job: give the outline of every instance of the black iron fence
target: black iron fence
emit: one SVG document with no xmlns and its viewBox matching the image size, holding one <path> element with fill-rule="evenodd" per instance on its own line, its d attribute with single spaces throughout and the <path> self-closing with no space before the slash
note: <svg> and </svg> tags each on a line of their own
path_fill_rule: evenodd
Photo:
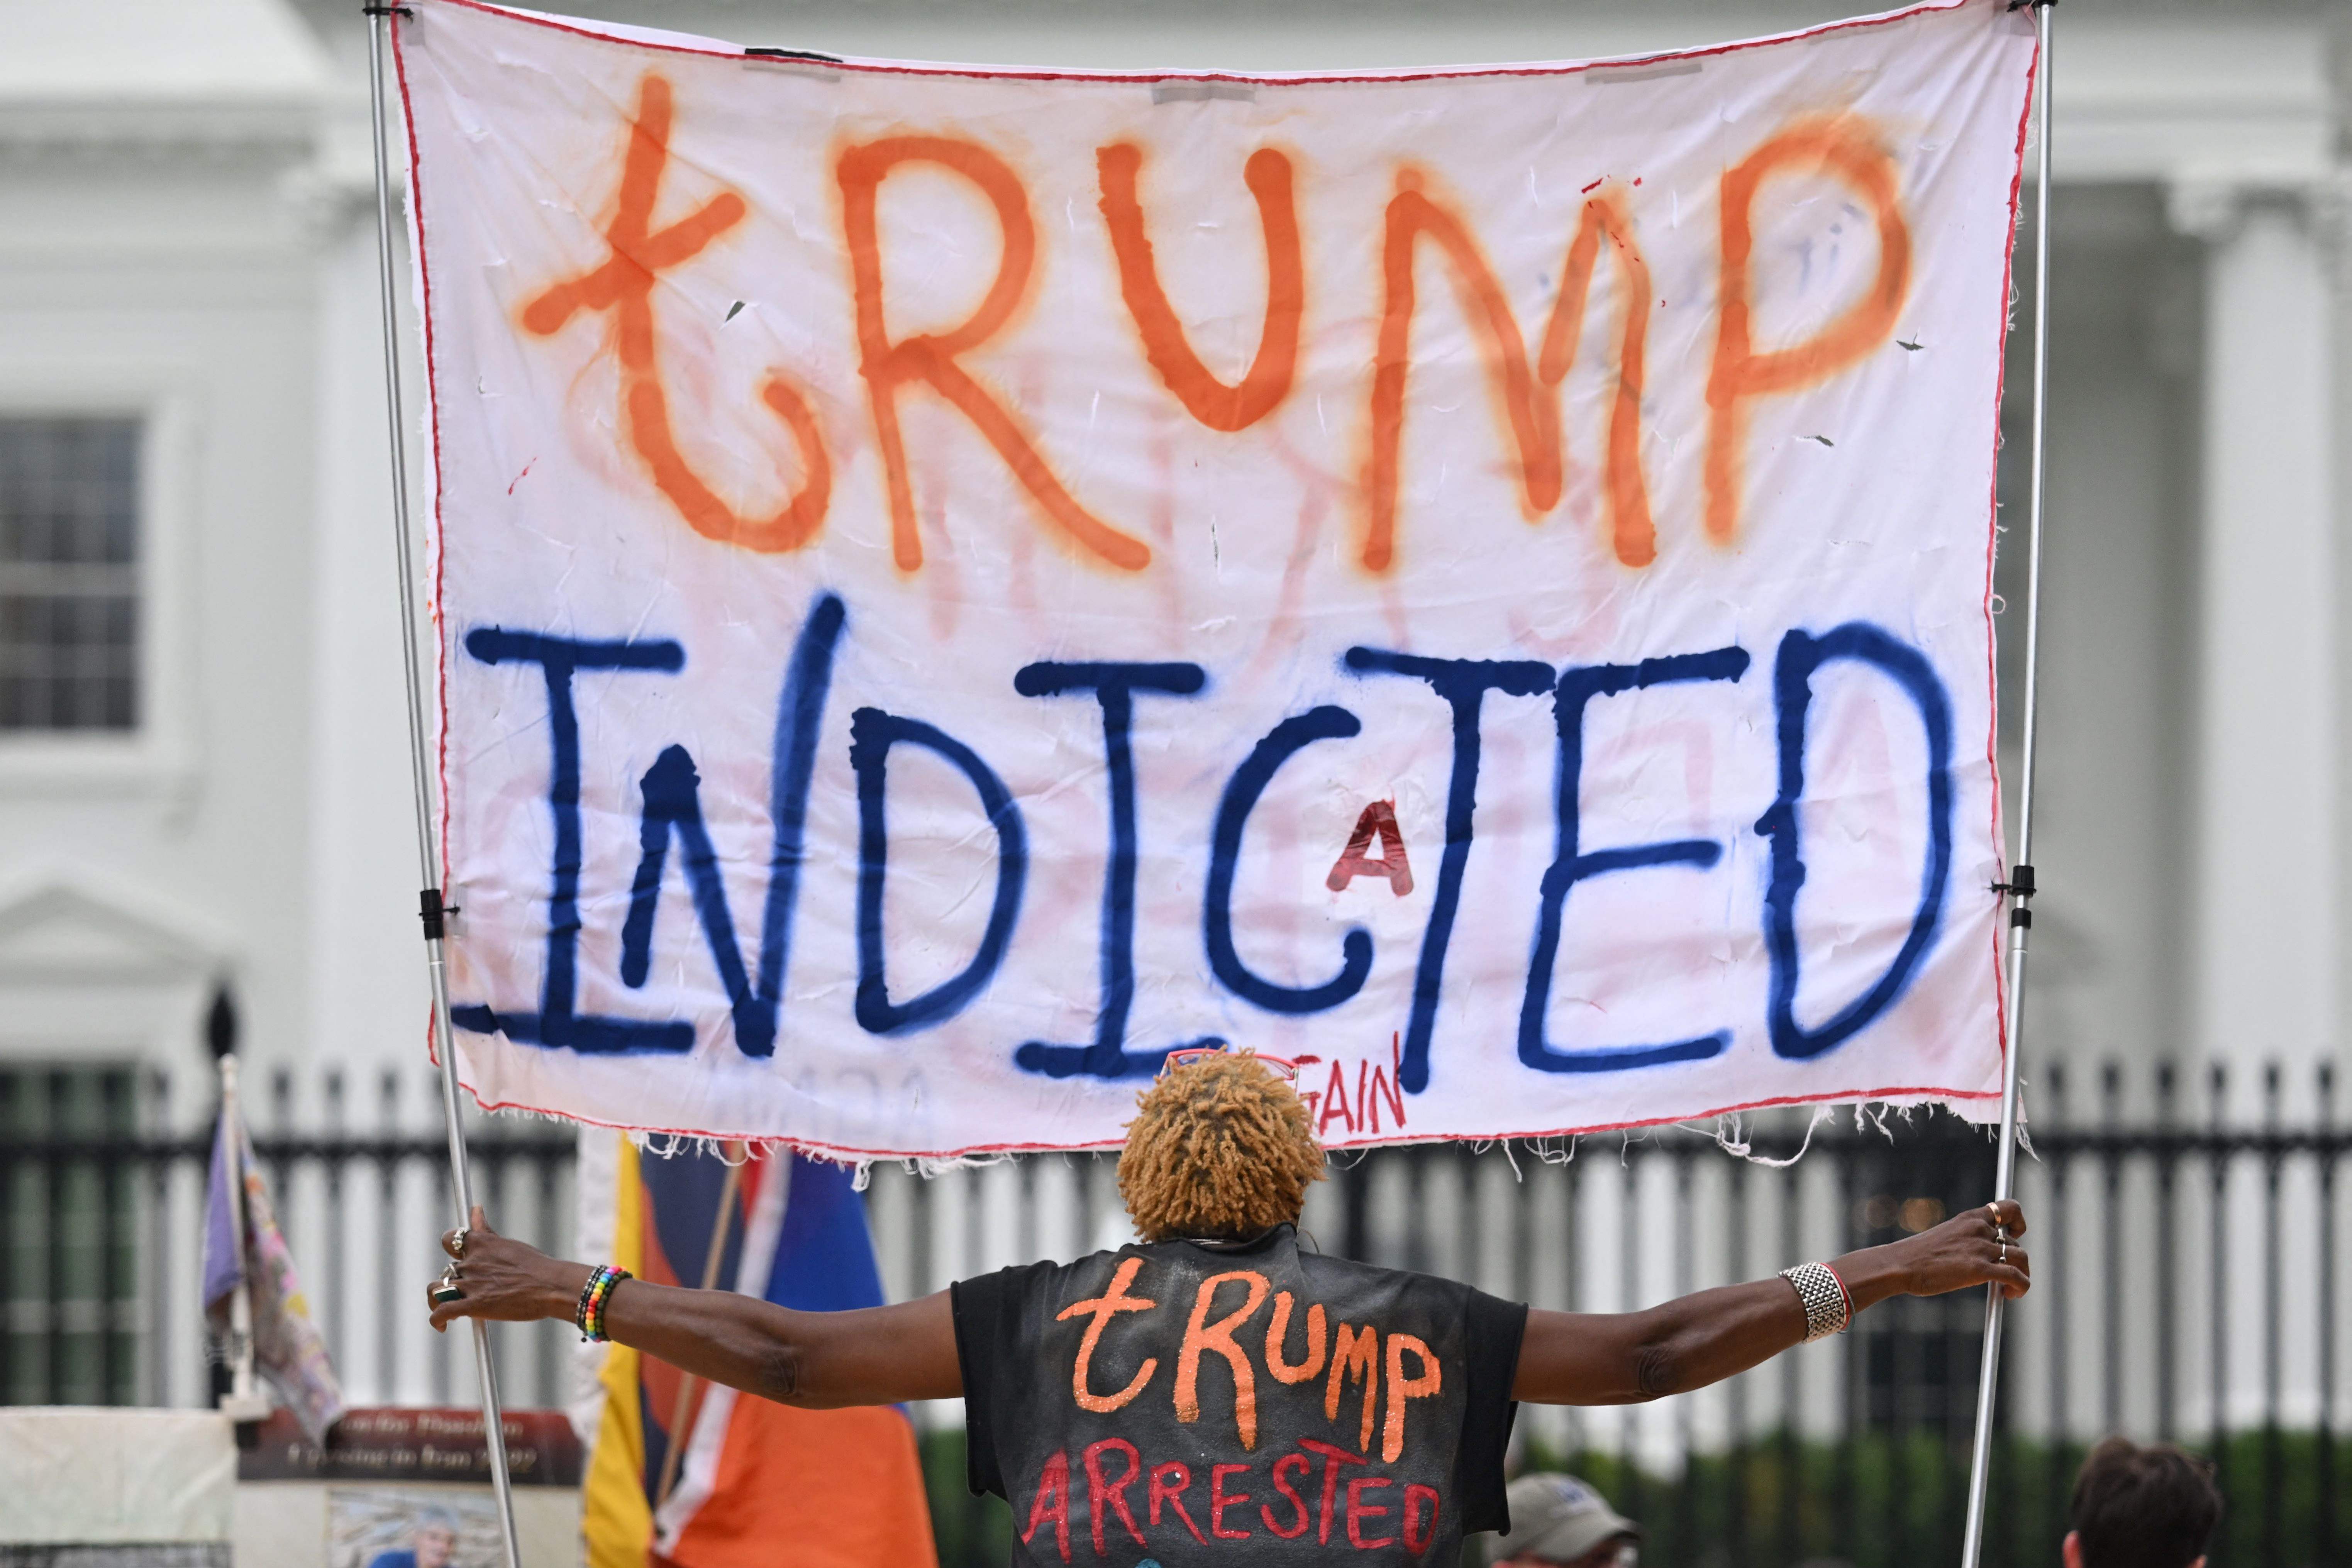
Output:
<svg viewBox="0 0 2352 1568">
<path fill-rule="evenodd" d="M 199 1299 L 206 1180 L 218 1100 L 213 1089 L 181 1095 L 165 1077 L 115 1068 L 0 1068 L 0 1404 L 199 1405 L 210 1402 L 215 1380 Z M 470 1355 L 425 1327 L 417 1307 L 451 1211 L 437 1079 L 385 1072 L 360 1085 L 333 1071 L 302 1085 L 280 1071 L 246 1085 L 246 1110 L 257 1153 L 307 1292 L 352 1404 L 447 1405 L 470 1386 Z M 575 1136 L 554 1123 L 473 1116 L 468 1139 L 478 1193 L 512 1232 L 556 1250 L 571 1249 Z M 546 1324 L 497 1326 L 502 1377 L 519 1406 L 563 1404 L 567 1345 L 578 1336 Z"/>
<path fill-rule="evenodd" d="M 2337 1438 L 2345 1242 L 2336 1176 L 2352 1140 L 2337 1124 L 2327 1068 L 2074 1072 L 2052 1064 L 2032 1075 L 2033 1156 L 2020 1163 L 2038 1289 L 2011 1314 L 1987 1561 L 2054 1564 L 2073 1471 L 2088 1442 L 2108 1430 L 2180 1440 L 2213 1457 L 2231 1508 L 2214 1568 L 2294 1568 L 2352 1560 L 2352 1453 Z M 1748 1128 L 1588 1137 L 1573 1147 L 1396 1150 L 1345 1158 L 1310 1200 L 1303 1228 L 1328 1251 L 1454 1275 L 1543 1307 L 1610 1312 L 1917 1231 L 1990 1196 L 1993 1155 L 1985 1133 L 1937 1113 L 1860 1118 L 1848 1112 L 1810 1132 L 1801 1113 Z M 1842 1339 L 1801 1350 L 1713 1389 L 1638 1408 L 1522 1411 L 1517 1437 L 1526 1461 L 1575 1467 L 1648 1527 L 1650 1563 L 1903 1565 L 1957 1548 L 1981 1335 L 1981 1298 L 1889 1301 Z M 0 1072 L 0 1299 L 6 1309 L 0 1392 L 9 1402 L 202 1402 L 209 1386 L 194 1299 L 207 1134 L 175 1118 L 165 1087 L 121 1073 Z M 321 1323 L 356 1403 L 446 1403 L 469 1397 L 469 1368 L 412 1310 L 448 1207 L 436 1101 L 381 1079 L 361 1098 L 331 1075 L 297 1092 L 281 1074 L 248 1092 L 257 1142 Z M 868 1203 L 892 1294 L 917 1294 L 981 1270 L 1115 1243 L 1123 1229 L 1108 1158 L 1040 1156 L 921 1178 L 877 1166 Z M 482 1119 L 471 1135 L 478 1184 L 500 1227 L 558 1250 L 572 1249 L 573 1137 L 547 1124 Z M 943 1564 L 1002 1562 L 1007 1511 L 962 1495 L 960 1420 L 953 1407 L 920 1411 Z M 559 1406 L 572 1394 L 572 1333 L 558 1325 L 502 1326 L 498 1348 L 511 1404 Z"/>
</svg>

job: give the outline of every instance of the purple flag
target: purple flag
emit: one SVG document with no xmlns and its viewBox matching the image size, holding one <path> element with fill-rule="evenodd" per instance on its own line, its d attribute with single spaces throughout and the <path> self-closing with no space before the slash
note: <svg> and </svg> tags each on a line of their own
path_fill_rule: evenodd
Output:
<svg viewBox="0 0 2352 1568">
<path fill-rule="evenodd" d="M 315 1444 L 320 1442 L 346 1407 L 324 1343 L 313 1320 L 253 1154 L 250 1139 L 229 1102 L 224 1104 L 212 1161 L 206 1212 L 203 1297 L 205 1312 L 215 1335 L 226 1341 L 231 1331 L 230 1299 L 241 1281 L 250 1288 L 254 1364 Z M 238 1256 L 236 1215 L 230 1205 L 242 1199 L 245 1247 Z M 232 1181 L 233 1166 L 243 1181 Z"/>
</svg>

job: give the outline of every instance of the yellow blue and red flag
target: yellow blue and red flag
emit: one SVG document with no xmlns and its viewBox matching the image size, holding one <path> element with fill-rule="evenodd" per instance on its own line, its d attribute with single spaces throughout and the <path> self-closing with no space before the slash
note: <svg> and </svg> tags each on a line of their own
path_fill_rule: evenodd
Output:
<svg viewBox="0 0 2352 1568">
<path fill-rule="evenodd" d="M 935 1568 L 936 1558 L 915 1435 L 906 1412 L 894 1406 L 803 1411 L 686 1377 L 677 1368 L 617 1343 L 587 1347 L 594 1382 L 573 1409 L 589 1448 L 583 1522 L 589 1568 L 866 1568 L 882 1563 Z M 614 1133 L 583 1130 L 581 1239 L 588 1251 L 654 1282 L 731 1289 L 801 1311 L 835 1311 L 882 1304 L 886 1300 L 861 1198 L 845 1168 L 784 1153 L 730 1163 L 705 1151 L 652 1157 Z"/>
</svg>

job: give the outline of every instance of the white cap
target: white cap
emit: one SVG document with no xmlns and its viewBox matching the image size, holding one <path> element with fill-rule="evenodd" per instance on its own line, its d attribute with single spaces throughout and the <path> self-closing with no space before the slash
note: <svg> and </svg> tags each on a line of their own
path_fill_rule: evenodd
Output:
<svg viewBox="0 0 2352 1568">
<path fill-rule="evenodd" d="M 1614 1537 L 1639 1539 L 1641 1531 L 1632 1521 L 1616 1513 L 1598 1492 L 1579 1479 L 1554 1471 L 1526 1474 L 1509 1484 L 1507 1494 L 1512 1529 L 1493 1538 L 1486 1561 L 1492 1564 L 1528 1555 L 1550 1563 L 1571 1563 Z"/>
</svg>

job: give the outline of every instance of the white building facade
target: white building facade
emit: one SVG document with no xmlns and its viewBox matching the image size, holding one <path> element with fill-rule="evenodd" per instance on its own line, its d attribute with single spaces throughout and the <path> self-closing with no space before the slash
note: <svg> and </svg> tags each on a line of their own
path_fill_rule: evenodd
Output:
<svg viewBox="0 0 2352 1568">
<path fill-rule="evenodd" d="M 210 1102 L 203 1019 L 226 986 L 256 1069 L 340 1064 L 359 1082 L 422 1062 L 425 1012 L 385 448 L 363 24 L 355 3 L 0 0 L 0 1078 L 60 1067 L 169 1072 L 181 1122 Z M 2352 396 L 2340 392 L 2352 361 L 2352 7 L 2291 1 L 2079 0 L 2058 16 L 2055 266 L 2036 939 L 2028 1057 L 2308 1067 L 2340 1050 L 2352 950 Z M 1299 68 L 1591 56 L 1768 32 L 1837 15 L 1820 0 L 1569 0 L 1549 5 L 1308 0 L 1273 12 L 1224 1 L 598 0 L 593 14 L 761 44 L 869 55 L 1080 65 Z M 2021 540 L 2027 357 L 2017 337 L 2004 480 L 2012 543 Z M 2021 674 L 2021 549 L 2002 563 L 2005 688 Z"/>
</svg>

